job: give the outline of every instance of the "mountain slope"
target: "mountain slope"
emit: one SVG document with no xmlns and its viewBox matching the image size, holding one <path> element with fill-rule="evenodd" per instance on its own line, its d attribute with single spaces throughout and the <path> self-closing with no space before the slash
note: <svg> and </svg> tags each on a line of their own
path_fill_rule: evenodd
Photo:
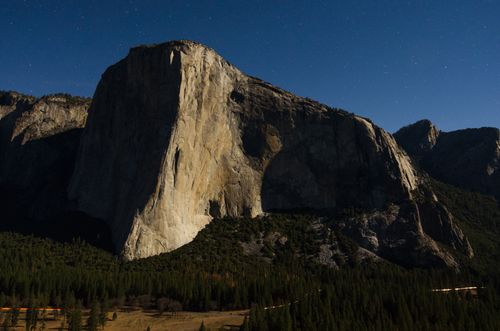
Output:
<svg viewBox="0 0 500 331">
<path fill-rule="evenodd" d="M 406 253 L 409 265 L 456 265 L 452 255 L 437 244 L 436 240 L 472 256 L 472 249 L 448 211 L 441 206 L 392 137 L 367 119 L 296 96 L 255 78 L 249 77 L 231 65 L 211 49 L 191 41 L 174 41 L 163 44 L 133 48 L 126 58 L 109 68 L 98 85 L 80 146 L 74 175 L 70 187 L 70 198 L 76 201 L 79 210 L 96 218 L 105 220 L 110 226 L 116 248 L 127 259 L 141 258 L 172 250 L 189 242 L 213 218 L 227 216 L 257 216 L 265 212 L 302 211 L 326 214 L 353 206 L 366 211 L 366 217 L 355 222 L 378 243 L 367 247 L 371 251 L 403 260 Z"/>
<path fill-rule="evenodd" d="M 118 306 L 125 304 L 143 307 L 149 312 L 167 299 L 185 310 L 241 309 L 251 307 L 258 310 L 266 306 L 279 306 L 267 312 L 266 319 L 277 330 L 283 321 L 279 316 L 289 308 L 297 329 L 320 330 L 330 324 L 339 329 L 382 330 L 415 330 L 446 326 L 451 329 L 496 330 L 500 324 L 498 309 L 500 305 L 500 276 L 498 272 L 498 260 L 487 258 L 478 270 L 474 260 L 486 253 L 480 244 L 471 264 L 458 273 L 448 270 L 434 270 L 404 269 L 383 261 L 366 264 L 355 257 L 359 247 L 334 229 L 330 232 L 324 227 L 318 227 L 318 218 L 305 215 L 274 215 L 270 217 L 251 219 L 215 219 L 190 243 L 172 252 L 130 262 L 121 262 L 108 253 L 91 247 L 81 242 L 62 244 L 44 239 L 0 232 L 0 264 L 10 266 L 0 269 L 0 305 L 53 305 L 70 309 L 84 305 L 88 307 L 95 301 Z M 489 214 L 484 228 L 477 228 L 478 234 L 482 235 L 500 221 L 498 206 L 484 202 L 490 198 L 477 195 L 473 203 L 481 207 L 445 202 L 459 215 L 466 215 L 471 222 Z M 458 286 L 484 286 L 477 295 L 460 295 L 433 293 L 429 289 Z M 335 246 L 333 259 L 342 269 L 322 264 L 321 253 L 325 244 Z M 456 196 L 437 186 L 435 191 L 462 202 L 462 191 L 454 189 Z M 334 219 L 321 218 L 327 227 L 336 223 Z M 252 325 L 260 319 L 253 310 L 250 317 Z M 490 238 L 499 243 L 498 236 Z M 474 244 L 477 235 L 471 235 Z"/>
<path fill-rule="evenodd" d="M 467 129 L 448 132 L 439 131 L 429 120 L 423 120 L 403 128 L 394 134 L 397 141 L 419 164 L 424 170 L 437 179 L 453 185 L 491 195 L 500 198 L 500 130 L 496 128 L 489 128 Z"/>
<path fill-rule="evenodd" d="M 5 222 L 12 217 L 19 219 L 24 218 L 34 218 L 41 219 L 53 216 L 67 207 L 66 190 L 73 168 L 80 135 L 85 124 L 90 100 L 61 94 L 36 98 L 13 92 L 0 92 L 0 191 L 2 195 L 1 204 Z"/>
<path fill-rule="evenodd" d="M 464 232 L 470 240 L 472 245 L 475 249 L 475 254 L 474 258 L 465 262 L 473 268 L 485 274 L 497 274 L 499 269 L 498 262 L 500 258 L 500 205 L 496 199 L 490 196 L 486 196 L 475 192 L 471 192 L 446 184 L 433 180 L 432 185 L 438 197 L 453 213 Z"/>
</svg>

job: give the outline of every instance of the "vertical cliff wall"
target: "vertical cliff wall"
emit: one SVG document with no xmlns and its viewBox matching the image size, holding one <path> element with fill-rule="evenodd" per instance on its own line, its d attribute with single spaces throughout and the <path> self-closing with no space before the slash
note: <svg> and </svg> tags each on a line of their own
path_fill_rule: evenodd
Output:
<svg viewBox="0 0 500 331">
<path fill-rule="evenodd" d="M 126 58 L 111 67 L 104 73 L 95 93 L 86 128 L 81 141 L 76 167 L 69 190 L 70 196 L 82 211 L 106 220 L 111 226 L 116 247 L 128 259 L 145 257 L 174 249 L 192 240 L 199 230 L 214 217 L 247 215 L 255 216 L 264 212 L 299 210 L 327 211 L 352 206 L 368 210 L 385 210 L 390 206 L 411 203 L 419 191 L 420 180 L 408 157 L 399 148 L 392 136 L 366 119 L 296 96 L 257 79 L 244 75 L 210 48 L 188 41 L 177 41 L 153 46 L 145 46 L 132 49 Z M 451 259 L 440 251 L 422 227 L 418 206 L 414 205 L 409 218 L 395 217 L 397 224 L 409 222 L 414 226 L 405 228 L 405 235 L 412 235 L 414 248 L 420 245 L 440 259 Z M 447 219 L 450 230 L 459 232 L 457 245 L 467 250 L 468 243 L 451 219 Z M 391 241 L 385 240 L 381 247 L 390 247 Z M 395 240 L 396 233 L 387 236 Z"/>
</svg>

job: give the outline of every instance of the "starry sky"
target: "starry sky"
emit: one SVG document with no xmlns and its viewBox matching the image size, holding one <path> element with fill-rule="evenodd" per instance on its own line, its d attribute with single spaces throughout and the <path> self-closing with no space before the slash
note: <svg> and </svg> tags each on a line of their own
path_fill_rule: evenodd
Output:
<svg viewBox="0 0 500 331">
<path fill-rule="evenodd" d="M 17 91 L 38 96 L 58 92 L 92 96 L 101 74 L 110 65 L 125 57 L 130 47 L 141 44 L 156 43 L 176 39 L 190 39 L 209 45 L 245 73 L 258 77 L 297 94 L 371 118 L 375 123 L 392 132 L 402 126 L 423 118 L 430 119 L 445 131 L 468 127 L 492 126 L 500 127 L 500 1 L 470 0 L 438 1 L 432 0 L 394 1 L 318 1 L 230 0 L 183 1 L 31 0 L 0 0 L 0 89 Z"/>
</svg>

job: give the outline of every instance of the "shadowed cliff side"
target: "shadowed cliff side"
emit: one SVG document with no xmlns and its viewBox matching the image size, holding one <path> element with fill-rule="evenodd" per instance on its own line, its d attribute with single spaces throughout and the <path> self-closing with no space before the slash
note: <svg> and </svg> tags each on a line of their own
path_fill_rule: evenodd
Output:
<svg viewBox="0 0 500 331">
<path fill-rule="evenodd" d="M 0 184 L 5 192 L 9 192 L 16 197 L 14 203 L 5 207 L 15 210 L 26 217 L 40 219 L 49 217 L 67 208 L 66 190 L 69 179 L 72 173 L 77 149 L 81 133 L 85 123 L 90 100 L 61 94 L 43 97 L 39 99 L 14 92 L 0 92 Z"/>
<path fill-rule="evenodd" d="M 500 200 L 500 132 L 498 128 L 490 128 L 466 129 L 449 132 L 439 131 L 429 120 L 423 120 L 401 129 L 394 135 L 398 142 L 419 164 L 422 168 L 432 176 L 444 182 L 467 189 L 494 196 Z"/>
<path fill-rule="evenodd" d="M 61 241 L 70 241 L 74 238 L 80 238 L 108 249 L 113 248 L 105 241 L 110 235 L 104 224 L 81 213 L 72 212 L 67 196 L 67 187 L 74 167 L 79 140 L 86 120 L 90 99 L 75 97 L 63 94 L 52 95 L 38 98 L 14 92 L 0 92 L 0 207 L 2 211 L 2 218 L 0 222 L 0 230 L 11 231 L 50 237 Z"/>
</svg>

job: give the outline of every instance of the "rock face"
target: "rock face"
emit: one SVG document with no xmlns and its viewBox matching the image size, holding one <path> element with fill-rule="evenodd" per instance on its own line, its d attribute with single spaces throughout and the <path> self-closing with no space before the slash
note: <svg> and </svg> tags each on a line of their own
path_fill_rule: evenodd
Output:
<svg viewBox="0 0 500 331">
<path fill-rule="evenodd" d="M 400 145 L 412 156 L 416 159 L 424 170 L 434 177 L 444 182 L 472 190 L 495 196 L 500 200 L 500 130 L 496 128 L 484 128 L 459 130 L 451 132 L 440 132 L 426 119 L 401 129 L 394 135 Z"/>
<path fill-rule="evenodd" d="M 71 176 L 81 133 L 85 124 L 90 100 L 61 94 L 43 97 L 39 99 L 14 92 L 0 92 L 0 186 L 2 198 L 0 202 L 5 219 L 14 217 L 18 220 L 25 218 L 47 218 L 62 210 L 67 208 L 66 189 Z"/>
<path fill-rule="evenodd" d="M 366 245 L 370 250 L 389 257 L 397 256 L 401 246 L 412 253 L 406 256 L 408 264 L 456 264 L 450 254 L 438 248 L 434 240 L 439 240 L 470 255 L 472 251 L 461 231 L 455 225 L 452 217 L 425 187 L 407 155 L 400 149 L 393 137 L 367 119 L 296 96 L 255 78 L 245 75 L 207 47 L 188 41 L 177 41 L 158 45 L 133 48 L 125 59 L 112 66 L 104 73 L 95 93 L 88 120 L 80 145 L 74 174 L 69 187 L 70 198 L 75 201 L 79 210 L 109 222 L 117 250 L 127 259 L 141 258 L 172 250 L 190 241 L 213 217 L 246 215 L 253 216 L 274 211 L 312 210 L 320 212 L 354 207 L 369 211 L 381 211 L 379 215 L 372 213 L 360 220 L 379 243 L 377 247 Z"/>
<path fill-rule="evenodd" d="M 440 132 L 436 126 L 431 121 L 424 119 L 413 124 L 402 128 L 394 134 L 394 137 L 401 146 L 403 146 L 407 153 L 416 160 L 419 161 L 429 152 L 433 149 L 437 142 Z"/>
</svg>

